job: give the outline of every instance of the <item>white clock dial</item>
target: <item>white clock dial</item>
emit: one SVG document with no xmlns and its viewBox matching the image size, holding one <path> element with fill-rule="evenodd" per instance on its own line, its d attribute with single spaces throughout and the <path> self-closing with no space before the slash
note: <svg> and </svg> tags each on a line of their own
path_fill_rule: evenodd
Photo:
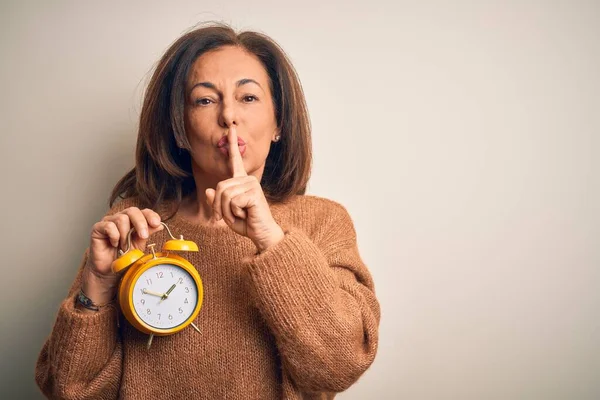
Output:
<svg viewBox="0 0 600 400">
<path fill-rule="evenodd" d="M 169 264 L 160 264 L 150 268 L 140 275 L 134 286 L 133 301 L 135 311 L 141 320 L 152 327 L 160 329 L 170 329 L 182 324 L 190 317 L 196 307 L 198 299 L 198 289 L 192 276 L 183 268 Z"/>
</svg>

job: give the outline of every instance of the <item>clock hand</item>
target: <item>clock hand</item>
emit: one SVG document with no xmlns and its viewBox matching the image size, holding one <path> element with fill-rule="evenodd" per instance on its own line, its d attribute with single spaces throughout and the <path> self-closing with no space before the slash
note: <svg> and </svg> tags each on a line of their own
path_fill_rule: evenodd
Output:
<svg viewBox="0 0 600 400">
<path fill-rule="evenodd" d="M 176 288 L 176 284 L 173 284 L 165 294 L 167 297 L 172 291 L 172 290 Z"/>
<path fill-rule="evenodd" d="M 176 286 L 176 284 L 173 284 L 169 289 L 162 297 L 160 301 L 161 301 L 167 298 L 168 296 Z"/>
<path fill-rule="evenodd" d="M 148 294 L 156 296 L 161 297 L 161 298 L 165 296 L 165 294 L 163 293 L 159 293 L 149 290 L 145 288 L 141 291 L 145 294 Z"/>
</svg>

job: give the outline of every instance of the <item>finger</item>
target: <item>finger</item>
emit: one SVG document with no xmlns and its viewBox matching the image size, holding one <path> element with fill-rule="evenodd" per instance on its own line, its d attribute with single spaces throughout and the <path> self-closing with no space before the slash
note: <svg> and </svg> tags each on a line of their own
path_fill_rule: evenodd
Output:
<svg viewBox="0 0 600 400">
<path fill-rule="evenodd" d="M 205 193 L 208 206 L 212 209 L 213 201 L 214 203 L 215 193 L 216 193 L 214 189 L 210 188 L 208 189 L 206 189 Z"/>
<path fill-rule="evenodd" d="M 149 227 L 149 236 L 150 236 L 157 232 L 164 230 L 164 226 L 161 224 L 157 227 Z"/>
<path fill-rule="evenodd" d="M 142 213 L 146 219 L 148 226 L 148 237 L 155 233 L 163 230 L 165 225 L 162 225 L 160 215 L 154 211 L 150 209 L 143 209 Z"/>
<path fill-rule="evenodd" d="M 143 239 L 148 239 L 148 224 L 146 218 L 140 209 L 136 207 L 131 207 L 123 211 L 129 218 L 131 224 L 135 230 L 137 236 Z"/>
<path fill-rule="evenodd" d="M 245 209 L 236 203 L 241 203 L 242 199 L 241 198 L 236 201 L 234 201 L 237 197 L 241 197 L 239 195 L 235 197 L 231 200 L 230 207 L 234 215 L 241 219 L 246 219 L 247 217 L 247 213 Z"/>
<path fill-rule="evenodd" d="M 244 219 L 245 220 L 247 218 L 247 214 L 245 210 L 235 205 L 233 205 L 231 206 L 233 214 L 240 219 Z"/>
<path fill-rule="evenodd" d="M 247 183 L 231 186 L 224 190 L 221 199 L 221 211 L 223 216 L 226 220 L 232 224 L 235 222 L 235 216 L 231 207 L 231 200 L 235 197 L 248 191 L 254 187 L 254 184 L 251 182 L 247 182 Z"/>
<path fill-rule="evenodd" d="M 124 251 L 131 248 L 144 249 L 145 247 L 146 241 L 149 236 L 148 224 L 146 218 L 140 209 L 136 207 L 131 207 L 122 211 L 120 214 L 124 214 L 129 220 L 131 229 L 135 229 L 135 234 L 132 234 L 131 239 L 131 247 L 127 246 L 127 238 L 129 234 L 129 231 L 123 235 L 122 240 L 126 243 L 120 248 Z"/>
<path fill-rule="evenodd" d="M 130 221 L 129 217 L 125 214 L 121 213 L 118 213 L 106 218 L 106 220 L 111 222 L 115 225 L 118 230 L 120 238 L 119 249 L 126 249 L 127 245 L 127 236 L 131 228 Z"/>
<path fill-rule="evenodd" d="M 229 147 L 229 157 L 231 170 L 234 177 L 248 176 L 244 166 L 243 161 L 238 145 L 238 140 L 237 133 L 235 125 L 231 124 L 228 135 Z"/>
<path fill-rule="evenodd" d="M 147 222 L 150 228 L 157 228 L 160 226 L 162 226 L 161 222 L 161 218 L 159 214 L 154 211 L 150 209 L 146 208 L 147 209 L 142 210 L 142 213 L 146 219 Z"/>
<path fill-rule="evenodd" d="M 253 207 L 256 203 L 256 193 L 253 187 L 251 189 L 243 193 L 236 196 L 231 200 L 230 207 L 233 210 L 242 210 L 244 213 L 244 217 L 239 217 L 245 219 L 247 214 L 247 210 Z"/>
<path fill-rule="evenodd" d="M 230 187 L 237 185 L 246 183 L 252 181 L 250 180 L 255 178 L 246 176 L 244 177 L 231 178 L 224 181 L 218 182 L 215 192 L 214 200 L 212 204 L 213 213 L 215 216 L 215 220 L 218 221 L 222 218 L 222 204 L 221 206 L 222 196 L 223 192 Z"/>
<path fill-rule="evenodd" d="M 120 233 L 115 223 L 111 221 L 101 221 L 93 225 L 91 237 L 92 242 L 98 240 L 105 241 L 107 238 L 113 247 L 118 247 L 120 239 Z"/>
</svg>

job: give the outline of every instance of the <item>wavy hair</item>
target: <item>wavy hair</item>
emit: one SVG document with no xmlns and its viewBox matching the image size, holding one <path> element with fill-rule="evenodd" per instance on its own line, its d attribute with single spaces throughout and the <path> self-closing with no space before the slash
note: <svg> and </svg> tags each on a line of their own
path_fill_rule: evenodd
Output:
<svg viewBox="0 0 600 400">
<path fill-rule="evenodd" d="M 258 58 L 268 73 L 277 123 L 282 138 L 277 142 L 272 142 L 261 181 L 261 185 L 267 199 L 273 202 L 282 202 L 293 195 L 305 193 L 312 163 L 311 128 L 305 98 L 298 76 L 287 55 L 275 41 L 261 33 L 249 31 L 237 33 L 227 24 L 211 23 L 186 33 L 173 43 L 159 61 L 144 94 L 137 141 L 135 167 L 119 180 L 109 197 L 111 206 L 120 199 L 135 197 L 141 207 L 156 208 L 168 201 L 173 201 L 169 219 L 177 212 L 184 197 L 195 190 L 195 182 L 192 174 L 191 157 L 188 151 L 180 151 L 176 143 L 184 143 L 184 147 L 190 149 L 185 130 L 185 90 L 187 78 L 194 61 L 204 53 L 225 46 L 239 46 Z"/>
</svg>

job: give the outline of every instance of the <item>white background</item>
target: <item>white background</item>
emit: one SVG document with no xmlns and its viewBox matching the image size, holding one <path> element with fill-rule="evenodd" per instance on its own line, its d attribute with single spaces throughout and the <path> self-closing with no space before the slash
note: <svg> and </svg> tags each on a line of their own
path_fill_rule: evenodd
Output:
<svg viewBox="0 0 600 400">
<path fill-rule="evenodd" d="M 142 92 L 150 70 L 169 44 L 199 21 L 218 20 L 269 34 L 287 51 L 302 79 L 314 128 L 314 171 L 308 192 L 344 203 L 355 221 L 361 254 L 373 274 L 382 310 L 379 353 L 373 367 L 340 399 L 600 399 L 600 183 L 598 159 L 600 123 L 600 4 L 592 1 L 295 1 L 194 1 L 75 1 L 1 2 L 0 8 L 0 152 L 2 229 L 0 398 L 41 399 L 33 380 L 34 364 L 87 244 L 90 228 L 106 211 L 107 197 L 114 183 L 131 167 Z"/>
</svg>

